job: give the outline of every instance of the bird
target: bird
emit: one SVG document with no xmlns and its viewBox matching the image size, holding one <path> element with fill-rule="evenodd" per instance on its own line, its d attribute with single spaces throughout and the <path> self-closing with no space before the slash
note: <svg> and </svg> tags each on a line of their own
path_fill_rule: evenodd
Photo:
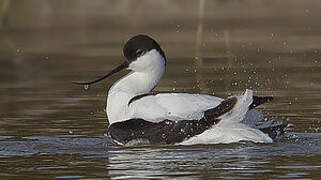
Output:
<svg viewBox="0 0 321 180">
<path fill-rule="evenodd" d="M 224 99 L 210 94 L 164 91 L 155 91 L 154 89 L 161 79 L 165 72 L 167 59 L 165 53 L 156 40 L 149 36 L 144 34 L 138 34 L 129 39 L 125 44 L 123 48 L 124 62 L 118 66 L 101 78 L 87 82 L 72 82 L 75 84 L 87 86 L 101 81 L 120 71 L 127 69 L 129 72 L 114 83 L 110 88 L 107 95 L 106 112 L 109 123 L 108 134 L 118 145 L 128 146 L 157 144 L 174 145 L 215 144 L 226 143 L 233 143 L 243 141 L 250 141 L 256 143 L 272 143 L 274 138 L 282 132 L 284 124 L 280 123 L 273 125 L 272 121 L 260 122 L 264 124 L 259 125 L 255 124 L 263 120 L 262 113 L 254 109 L 257 106 L 273 100 L 272 96 L 259 97 L 253 95 L 253 90 L 247 89 L 241 94 L 231 96 Z"/>
</svg>

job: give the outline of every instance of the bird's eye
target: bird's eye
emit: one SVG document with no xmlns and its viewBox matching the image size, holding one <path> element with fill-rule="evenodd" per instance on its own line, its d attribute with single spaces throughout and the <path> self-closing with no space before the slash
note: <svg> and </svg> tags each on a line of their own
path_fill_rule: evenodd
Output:
<svg viewBox="0 0 321 180">
<path fill-rule="evenodd" d="M 141 49 L 137 49 L 136 52 L 137 57 L 138 56 L 142 55 L 144 51 Z"/>
</svg>

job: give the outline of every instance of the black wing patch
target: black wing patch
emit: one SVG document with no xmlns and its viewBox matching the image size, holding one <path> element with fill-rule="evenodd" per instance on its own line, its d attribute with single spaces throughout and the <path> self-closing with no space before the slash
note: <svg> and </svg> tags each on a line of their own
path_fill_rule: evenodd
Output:
<svg viewBox="0 0 321 180">
<path fill-rule="evenodd" d="M 108 132 L 111 137 L 124 145 L 133 140 L 139 139 L 148 140 L 149 143 L 154 144 L 172 144 L 181 142 L 193 136 L 198 135 L 211 128 L 220 121 L 219 117 L 228 112 L 234 107 L 237 101 L 237 97 L 233 97 L 226 100 L 222 101 L 220 105 L 212 109 L 207 110 L 203 118 L 199 120 L 184 120 L 180 121 L 164 120 L 158 123 L 149 122 L 143 119 L 131 119 L 126 121 L 113 123 L 109 128 Z"/>
<path fill-rule="evenodd" d="M 269 102 L 273 100 L 273 97 L 268 96 L 264 97 L 261 97 L 253 96 L 253 101 L 251 105 L 249 107 L 250 110 L 264 103 Z"/>
<path fill-rule="evenodd" d="M 129 100 L 131 101 L 128 102 L 128 106 L 133 102 L 147 96 L 159 94 L 156 92 L 150 92 L 148 93 L 147 93 L 139 95 L 136 96 Z"/>
</svg>

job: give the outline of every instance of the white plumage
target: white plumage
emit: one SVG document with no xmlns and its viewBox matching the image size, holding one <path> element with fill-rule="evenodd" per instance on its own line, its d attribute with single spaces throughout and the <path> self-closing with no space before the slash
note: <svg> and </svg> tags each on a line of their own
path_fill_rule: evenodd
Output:
<svg viewBox="0 0 321 180">
<path fill-rule="evenodd" d="M 274 141 L 268 136 L 258 129 L 252 128 L 246 124 L 241 122 L 246 116 L 250 118 L 255 118 L 248 121 L 251 122 L 256 121 L 254 122 L 260 121 L 260 117 L 254 116 L 256 117 L 251 117 L 251 113 L 255 114 L 259 111 L 254 110 L 248 111 L 248 107 L 252 102 L 253 92 L 250 90 L 246 90 L 244 94 L 237 96 L 238 100 L 237 104 L 235 106 L 230 113 L 227 113 L 220 117 L 222 120 L 216 125 L 212 128 L 183 142 L 178 144 L 184 145 L 201 144 L 211 144 L 228 143 L 232 143 L 242 141 L 251 141 L 257 143 L 270 143 Z"/>
<path fill-rule="evenodd" d="M 168 93 L 164 94 L 160 94 L 147 96 L 139 100 L 133 102 L 129 107 L 130 111 L 134 118 L 141 118 L 146 119 L 153 122 L 159 122 L 165 119 L 172 120 L 197 120 L 201 119 L 204 115 L 204 111 L 216 107 L 223 99 L 214 96 L 197 94 L 177 93 Z"/>
</svg>

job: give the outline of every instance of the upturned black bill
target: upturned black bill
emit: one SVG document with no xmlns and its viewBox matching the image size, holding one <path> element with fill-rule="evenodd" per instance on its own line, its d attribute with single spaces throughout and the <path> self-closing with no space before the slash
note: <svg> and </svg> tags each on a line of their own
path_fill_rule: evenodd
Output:
<svg viewBox="0 0 321 180">
<path fill-rule="evenodd" d="M 93 81 L 87 82 L 72 82 L 73 84 L 84 85 L 90 85 L 98 82 L 105 79 L 106 78 L 112 75 L 113 74 L 118 72 L 128 67 L 128 63 L 126 60 L 124 63 L 115 68 L 110 72 L 104 76 L 100 78 Z"/>
</svg>

